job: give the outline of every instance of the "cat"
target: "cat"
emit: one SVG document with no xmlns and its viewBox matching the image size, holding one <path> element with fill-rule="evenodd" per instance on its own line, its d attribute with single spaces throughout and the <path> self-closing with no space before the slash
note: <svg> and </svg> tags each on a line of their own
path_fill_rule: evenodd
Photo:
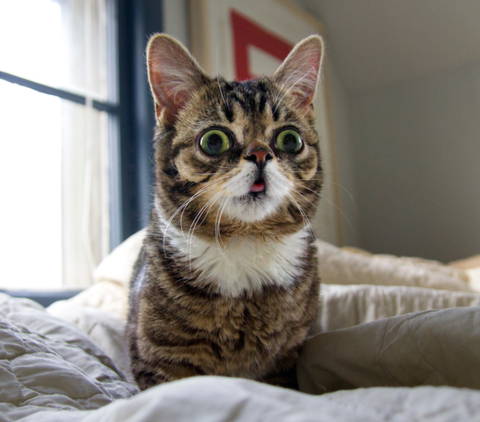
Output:
<svg viewBox="0 0 480 422">
<path fill-rule="evenodd" d="M 322 39 L 315 34 L 298 43 L 272 76 L 240 82 L 228 82 L 221 77 L 209 78 L 185 48 L 167 34 L 156 34 L 149 41 L 147 48 L 148 77 L 154 100 L 157 123 L 154 136 L 155 179 L 154 204 L 146 237 L 135 267 L 130 287 L 127 332 L 132 372 L 141 390 L 166 382 L 197 375 L 220 375 L 246 378 L 296 388 L 295 364 L 301 346 L 317 313 L 319 284 L 312 231 L 309 222 L 315 211 L 322 184 L 322 174 L 318 136 L 314 127 L 313 101 L 320 73 L 324 49 Z"/>
</svg>

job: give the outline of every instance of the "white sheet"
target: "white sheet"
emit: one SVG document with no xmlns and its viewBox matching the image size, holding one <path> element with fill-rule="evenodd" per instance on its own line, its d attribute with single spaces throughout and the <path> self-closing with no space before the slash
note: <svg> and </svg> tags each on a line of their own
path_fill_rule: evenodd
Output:
<svg viewBox="0 0 480 422">
<path fill-rule="evenodd" d="M 436 422 L 478 420 L 480 413 L 480 392 L 466 389 L 441 387 L 395 388 L 376 388 L 341 391 L 320 396 L 309 395 L 246 380 L 215 377 L 198 377 L 162 385 L 136 395 L 137 387 L 129 383 L 108 357 L 84 335 L 67 323 L 50 316 L 39 306 L 29 301 L 16 300 L 0 295 L 0 399 L 0 421 L 53 422 L 61 421 L 76 422 L 120 421 L 125 422 L 153 422 L 214 421 L 218 422 L 285 421 L 397 421 L 428 420 Z M 72 320 L 93 338 L 97 337 L 114 349 L 121 343 L 122 330 L 114 327 L 120 321 L 99 311 L 92 314 L 91 310 L 79 308 L 73 311 Z M 455 357 L 462 360 L 460 343 L 460 349 L 454 351 Z M 351 329 L 365 329 L 360 326 Z"/>
<path fill-rule="evenodd" d="M 0 405 L 0 422 L 18 420 L 41 422 L 65 421 L 74 422 L 123 421 L 127 422 L 168 421 L 333 421 L 409 421 L 416 420 L 447 421 L 480 420 L 480 392 L 468 389 L 440 387 L 392 388 L 360 388 L 315 396 L 298 393 L 245 380 L 214 377 L 193 378 L 160 386 L 136 395 L 137 387 L 127 378 L 128 361 L 123 338 L 128 279 L 132 263 L 140 246 L 142 234 L 138 234 L 110 256 L 97 272 L 97 284 L 71 300 L 56 303 L 49 308 L 50 316 L 39 306 L 29 301 L 13 300 L 0 294 Z M 435 366 L 455 372 L 456 359 L 467 365 L 461 373 L 475 377 L 480 357 L 476 355 L 479 345 L 470 346 L 462 342 L 477 324 L 475 317 L 470 324 L 456 320 L 440 319 L 436 329 L 445 329 L 454 339 L 450 346 L 438 343 L 441 353 L 435 347 L 435 329 L 410 327 L 407 331 L 384 330 L 392 323 L 389 319 L 368 325 L 362 323 L 408 312 L 436 308 L 480 305 L 480 297 L 460 272 L 429 262 L 401 258 L 377 260 L 364 256 L 365 260 L 359 260 L 351 252 L 339 255 L 338 249 L 325 247 L 321 253 L 333 256 L 322 261 L 324 281 L 357 284 L 347 285 L 323 284 L 320 305 L 320 313 L 313 332 L 324 332 L 308 342 L 300 363 L 303 388 L 310 392 L 330 391 L 342 385 L 339 380 L 348 380 L 342 386 L 383 385 L 376 366 L 379 361 L 374 356 L 380 332 L 393 346 L 395 338 L 406 337 L 399 343 L 403 352 L 396 355 L 397 362 L 387 360 L 382 367 L 388 374 L 390 364 L 402 375 L 408 374 L 403 364 L 416 371 L 417 353 L 404 347 L 413 332 L 429 343 L 429 353 L 445 357 L 437 361 L 431 356 Z M 307 385 L 304 374 L 314 377 L 315 382 Z M 349 280 L 356 270 L 360 274 L 357 280 Z M 473 340 L 478 342 L 479 333 L 474 330 Z M 454 385 L 466 386 L 465 378 Z M 451 378 L 436 383 L 450 383 Z M 417 264 L 424 265 L 418 272 Z"/>
<path fill-rule="evenodd" d="M 406 422 L 427 420 L 433 422 L 478 421 L 480 413 L 480 392 L 443 387 L 395 388 L 383 388 L 361 389 L 317 396 L 307 395 L 246 380 L 217 377 L 196 377 L 155 387 L 127 400 L 119 400 L 109 405 L 94 411 L 78 412 L 43 412 L 27 418 L 25 422 L 50 422 L 54 421 L 85 422 L 249 422 L 351 422 L 375 421 Z"/>
</svg>

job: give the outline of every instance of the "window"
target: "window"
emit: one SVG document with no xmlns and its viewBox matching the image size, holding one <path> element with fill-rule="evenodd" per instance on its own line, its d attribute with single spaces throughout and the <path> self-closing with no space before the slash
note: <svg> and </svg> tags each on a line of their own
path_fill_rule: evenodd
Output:
<svg viewBox="0 0 480 422">
<path fill-rule="evenodd" d="M 93 269 L 109 250 L 111 226 L 110 212 L 113 160 L 109 159 L 117 143 L 118 105 L 114 26 L 115 2 L 108 0 L 1 0 L 0 5 L 0 175 L 0 252 L 2 264 L 0 268 L 0 288 L 53 289 L 87 286 L 91 281 Z"/>
</svg>

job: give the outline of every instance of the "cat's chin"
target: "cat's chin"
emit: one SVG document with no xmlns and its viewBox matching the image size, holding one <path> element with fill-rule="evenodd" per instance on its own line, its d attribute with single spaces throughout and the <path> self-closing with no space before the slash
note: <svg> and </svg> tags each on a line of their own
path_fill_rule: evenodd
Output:
<svg viewBox="0 0 480 422">
<path fill-rule="evenodd" d="M 271 215 L 276 211 L 277 211 L 282 201 L 282 198 L 275 198 L 268 195 L 264 192 L 259 193 L 248 193 L 244 195 L 235 197 L 229 202 L 224 211 L 226 215 L 227 215 L 243 222 L 257 222 L 263 220 Z"/>
<path fill-rule="evenodd" d="M 271 161 L 265 168 L 259 179 L 258 175 L 258 171 L 253 163 L 245 163 L 241 171 L 225 184 L 225 189 L 230 192 L 235 192 L 236 196 L 231 196 L 222 208 L 222 212 L 226 215 L 230 217 L 243 222 L 252 223 L 261 221 L 267 218 L 276 212 L 290 193 L 292 188 L 292 183 L 283 173 L 275 161 Z"/>
</svg>

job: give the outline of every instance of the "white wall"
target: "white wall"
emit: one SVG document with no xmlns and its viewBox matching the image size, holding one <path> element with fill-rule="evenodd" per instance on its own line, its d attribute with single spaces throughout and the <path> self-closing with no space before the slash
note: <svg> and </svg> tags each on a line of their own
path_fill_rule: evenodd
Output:
<svg viewBox="0 0 480 422">
<path fill-rule="evenodd" d="M 373 251 L 427 257 L 446 261 L 479 253 L 480 235 L 480 64 L 478 64 L 395 85 L 382 90 L 353 98 L 352 105 L 355 133 L 354 145 L 359 214 L 360 245 Z"/>
<path fill-rule="evenodd" d="M 360 246 L 359 242 L 358 219 L 358 202 L 354 168 L 355 164 L 355 160 L 353 148 L 353 140 L 351 128 L 350 99 L 336 71 L 335 65 L 330 57 L 329 90 L 330 116 L 332 124 L 332 133 L 336 154 L 337 180 L 337 188 L 339 196 L 340 242 L 343 245 L 349 245 Z"/>
<path fill-rule="evenodd" d="M 188 0 L 163 0 L 164 31 L 177 39 L 187 46 L 190 46 L 189 29 Z"/>
</svg>

